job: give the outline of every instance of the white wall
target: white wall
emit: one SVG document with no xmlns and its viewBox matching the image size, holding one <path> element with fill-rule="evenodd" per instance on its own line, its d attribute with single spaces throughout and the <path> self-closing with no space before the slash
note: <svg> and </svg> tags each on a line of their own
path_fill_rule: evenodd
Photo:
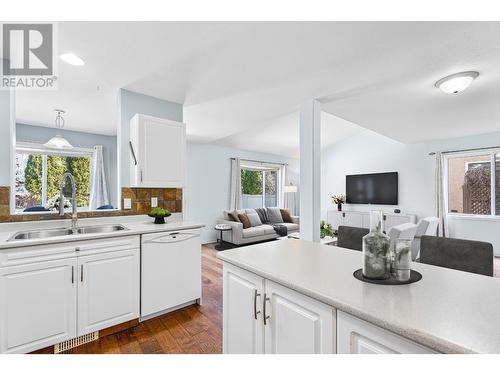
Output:
<svg viewBox="0 0 500 375">
<path fill-rule="evenodd" d="M 11 148 L 10 150 L 11 139 L 12 113 L 11 92 L 7 90 L 0 90 L 0 186 L 10 186 L 10 178 L 11 160 L 10 156 Z M 0 59 L 0 64 L 2 63 L 2 59 Z"/>
<path fill-rule="evenodd" d="M 381 209 L 385 211 L 392 211 L 397 207 L 403 212 L 416 214 L 419 218 L 435 214 L 434 195 L 434 187 L 435 157 L 427 155 L 429 152 L 500 145 L 500 132 L 491 134 L 415 144 L 404 144 L 370 131 L 366 131 L 331 146 L 322 153 L 322 171 L 321 196 L 322 218 L 326 218 L 326 210 L 335 209 L 329 198 L 332 194 L 345 193 L 345 175 L 352 174 L 386 172 L 399 171 L 399 206 L 345 205 L 345 209 L 363 211 L 374 209 Z M 479 221 L 463 217 L 450 220 L 450 236 L 458 238 L 464 238 L 487 241 L 492 243 L 495 249 L 495 254 L 500 256 L 500 215 L 499 220 L 485 219 Z"/>
<path fill-rule="evenodd" d="M 185 209 L 185 219 L 202 221 L 206 226 L 202 231 L 202 243 L 214 242 L 217 234 L 213 228 L 219 218 L 222 218 L 222 211 L 229 209 L 230 179 L 230 158 L 234 157 L 280 163 L 288 163 L 288 175 L 294 184 L 298 185 L 299 160 L 269 154 L 257 153 L 230 148 L 204 144 L 188 143 L 187 154 L 187 183 L 184 191 Z"/>
</svg>

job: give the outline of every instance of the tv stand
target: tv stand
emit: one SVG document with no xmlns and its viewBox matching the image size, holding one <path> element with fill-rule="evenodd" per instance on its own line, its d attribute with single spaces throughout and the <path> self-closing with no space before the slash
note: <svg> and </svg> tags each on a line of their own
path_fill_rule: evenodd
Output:
<svg viewBox="0 0 500 375">
<path fill-rule="evenodd" d="M 342 225 L 356 227 L 369 228 L 370 224 L 370 211 L 345 211 L 329 210 L 327 213 L 327 222 L 332 225 L 332 229 L 338 229 L 338 226 Z M 400 224 L 409 223 L 416 223 L 417 218 L 416 215 L 400 213 L 398 214 L 392 212 L 390 213 L 383 213 L 384 226 L 384 230 L 387 231 L 392 227 Z"/>
</svg>

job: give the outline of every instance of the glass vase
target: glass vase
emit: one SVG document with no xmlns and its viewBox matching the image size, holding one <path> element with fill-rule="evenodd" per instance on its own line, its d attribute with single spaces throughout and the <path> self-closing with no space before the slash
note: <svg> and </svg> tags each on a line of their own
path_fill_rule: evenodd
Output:
<svg viewBox="0 0 500 375">
<path fill-rule="evenodd" d="M 390 277 L 391 265 L 390 238 L 383 231 L 382 211 L 370 211 L 370 233 L 363 237 L 362 252 L 363 250 L 363 276 L 367 278 L 376 279 L 387 279 Z"/>
<path fill-rule="evenodd" d="M 410 266 L 411 258 L 411 247 L 412 241 L 405 239 L 398 239 L 394 244 L 394 248 L 392 252 L 391 274 L 396 280 L 404 282 L 409 280 L 411 272 Z"/>
</svg>

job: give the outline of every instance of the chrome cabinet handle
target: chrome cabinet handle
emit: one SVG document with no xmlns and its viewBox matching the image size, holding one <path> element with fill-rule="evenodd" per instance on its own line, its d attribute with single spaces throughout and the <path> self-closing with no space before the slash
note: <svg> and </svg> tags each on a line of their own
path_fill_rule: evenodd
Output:
<svg viewBox="0 0 500 375">
<path fill-rule="evenodd" d="M 71 269 L 71 281 L 73 285 L 74 283 L 74 266 L 72 266 Z"/>
<path fill-rule="evenodd" d="M 81 266 L 81 282 L 83 282 L 83 263 Z"/>
<path fill-rule="evenodd" d="M 254 319 L 257 320 L 258 316 L 261 312 L 259 311 L 257 311 L 257 297 L 260 297 L 260 293 L 258 293 L 257 289 L 254 289 Z"/>
<path fill-rule="evenodd" d="M 271 318 L 267 315 L 266 310 L 266 302 L 271 300 L 266 295 L 266 293 L 264 293 L 263 304 L 263 322 L 265 326 L 267 323 L 267 319 Z"/>
</svg>

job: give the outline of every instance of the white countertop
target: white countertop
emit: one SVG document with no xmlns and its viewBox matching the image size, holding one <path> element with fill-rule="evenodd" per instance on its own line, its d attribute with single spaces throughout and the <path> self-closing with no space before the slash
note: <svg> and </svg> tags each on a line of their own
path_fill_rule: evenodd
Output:
<svg viewBox="0 0 500 375">
<path fill-rule="evenodd" d="M 422 280 L 411 285 L 388 286 L 365 283 L 353 278 L 353 272 L 362 266 L 362 252 L 293 239 L 270 242 L 219 252 L 217 256 L 221 259 L 302 293 L 428 347 L 443 353 L 500 353 L 500 279 L 412 262 L 412 268 L 424 275 Z"/>
<path fill-rule="evenodd" d="M 154 219 L 144 215 L 136 216 L 123 216 L 79 219 L 78 226 L 84 226 L 114 224 L 123 224 L 128 229 L 119 231 L 107 233 L 100 233 L 82 234 L 36 239 L 7 241 L 11 236 L 20 231 L 56 228 L 66 228 L 70 227 L 71 220 L 61 220 L 33 222 L 11 223 L 0 224 L 0 251 L 4 249 L 28 246 L 78 241 L 105 238 L 117 237 L 141 234 L 171 231 L 199 228 L 204 227 L 204 224 L 194 221 L 184 221 L 181 216 L 173 216 L 167 219 L 166 224 L 154 224 Z"/>
</svg>

